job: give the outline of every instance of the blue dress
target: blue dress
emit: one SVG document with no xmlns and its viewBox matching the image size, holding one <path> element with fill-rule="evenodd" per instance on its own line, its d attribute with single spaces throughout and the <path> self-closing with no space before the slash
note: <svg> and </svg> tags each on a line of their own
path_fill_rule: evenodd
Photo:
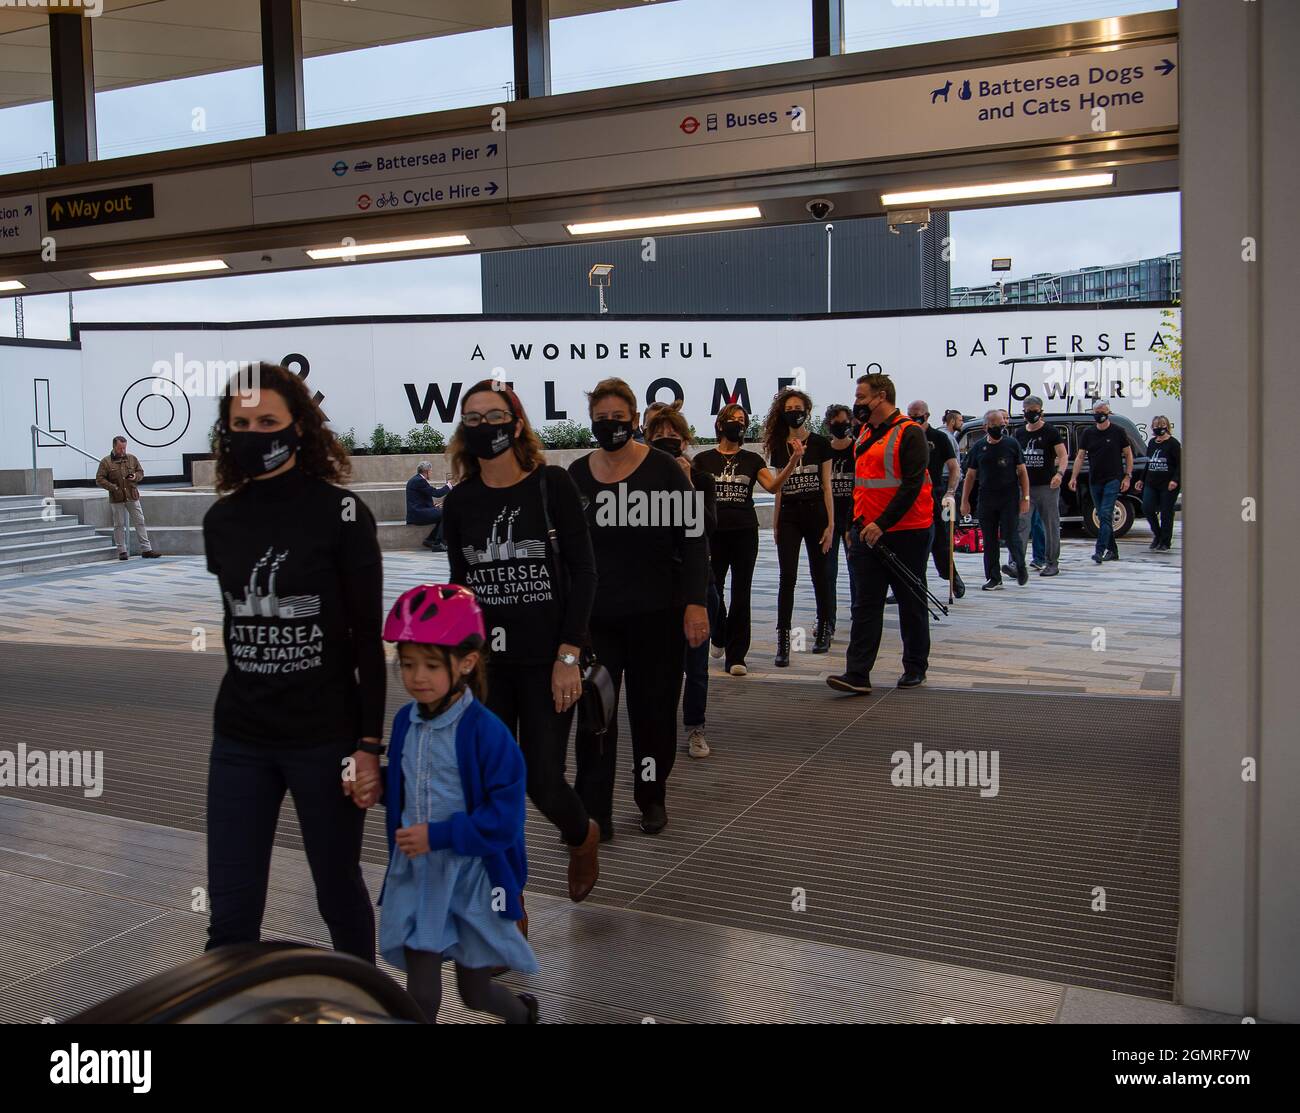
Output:
<svg viewBox="0 0 1300 1113">
<path fill-rule="evenodd" d="M 502 967 L 530 974 L 538 969 L 535 955 L 515 922 L 500 914 L 501 900 L 494 902 L 491 883 L 481 857 L 461 855 L 450 849 L 436 849 L 412 859 L 396 847 L 388 868 L 381 911 L 379 942 L 382 956 L 395 967 L 405 970 L 404 948 L 439 953 L 467 968 Z M 455 750 L 455 734 L 460 717 L 474 697 L 467 689 L 457 702 L 430 721 L 414 713 L 401 759 L 405 801 L 402 826 L 445 821 L 466 807 Z"/>
</svg>

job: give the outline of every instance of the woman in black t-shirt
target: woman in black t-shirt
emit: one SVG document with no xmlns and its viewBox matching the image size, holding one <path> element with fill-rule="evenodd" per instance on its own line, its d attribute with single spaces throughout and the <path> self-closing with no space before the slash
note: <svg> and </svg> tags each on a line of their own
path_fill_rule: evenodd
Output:
<svg viewBox="0 0 1300 1113">
<path fill-rule="evenodd" d="M 1171 433 L 1171 424 L 1168 418 L 1158 414 L 1151 422 L 1152 437 L 1148 442 L 1146 450 L 1147 462 L 1144 478 L 1136 483 L 1135 490 L 1142 495 L 1143 511 L 1152 530 L 1153 538 L 1149 547 L 1152 551 L 1165 552 L 1171 550 L 1176 504 L 1181 481 L 1181 444 Z"/>
<path fill-rule="evenodd" d="M 451 581 L 471 588 L 479 602 L 488 632 L 487 707 L 505 722 L 520 744 L 527 766 L 527 793 L 538 810 L 558 828 L 570 852 L 568 883 L 570 899 L 581 902 L 597 882 L 600 831 L 564 774 L 569 733 L 582 685 L 578 657 L 588 640 L 587 628 L 597 581 L 590 539 L 576 489 L 565 469 L 545 465 L 543 448 L 515 392 L 486 379 L 471 387 L 461 403 L 461 422 L 448 447 L 453 474 L 458 481 L 443 504 L 443 530 L 448 549 Z"/>
<path fill-rule="evenodd" d="M 794 467 L 777 492 L 774 522 L 780 569 L 779 578 L 776 667 L 789 665 L 790 631 L 801 544 L 806 549 L 817 609 L 813 653 L 826 653 L 830 648 L 828 587 L 826 572 L 826 554 L 832 542 L 834 521 L 831 480 L 831 445 L 823 436 L 809 432 L 807 424 L 813 408 L 811 398 L 801 390 L 788 388 L 776 394 L 765 422 L 764 441 L 771 467 L 783 469 L 793 461 Z"/>
<path fill-rule="evenodd" d="M 628 717 L 632 738 L 634 797 L 641 812 L 641 831 L 656 835 L 667 825 L 666 784 L 676 757 L 676 707 L 681 694 L 685 645 L 698 646 L 709 636 L 707 610 L 708 564 L 703 498 L 673 457 L 632 439 L 638 417 L 635 394 L 623 379 L 606 379 L 588 394 L 593 433 L 600 448 L 570 465 L 569 472 L 583 497 L 599 576 L 591 621 L 592 646 L 618 688 L 626 681 Z M 576 742 L 577 789 L 607 838 L 612 836 L 612 808 L 618 729 L 616 719 L 602 737 L 580 721 Z"/>
<path fill-rule="evenodd" d="M 758 522 L 753 499 L 755 482 L 769 492 L 776 492 L 797 464 L 793 456 L 779 473 L 771 472 L 762 456 L 742 447 L 750 418 L 739 404 L 722 407 L 715 421 L 719 447 L 695 454 L 692 466 L 714 477 L 717 525 L 710 537 L 710 554 L 714 583 L 718 596 L 713 634 L 714 656 L 724 655 L 724 669 L 732 676 L 743 676 L 747 673 L 746 659 L 751 639 L 751 588 L 758 551 Z M 728 571 L 731 575 L 731 597 L 728 605 L 725 588 Z"/>
<path fill-rule="evenodd" d="M 381 557 L 374 518 L 357 496 L 337 484 L 348 476 L 348 459 L 298 375 L 282 367 L 260 363 L 234 376 L 221 398 L 214 434 L 217 500 L 202 521 L 207 569 L 217 576 L 224 602 L 223 630 L 228 666 L 216 703 L 207 790 L 207 841 L 210 914 L 207 948 L 259 940 L 277 821 L 286 790 L 292 795 L 320 909 L 335 948 L 373 963 L 375 953 L 373 908 L 359 864 L 365 812 L 378 781 L 385 694 Z"/>
</svg>

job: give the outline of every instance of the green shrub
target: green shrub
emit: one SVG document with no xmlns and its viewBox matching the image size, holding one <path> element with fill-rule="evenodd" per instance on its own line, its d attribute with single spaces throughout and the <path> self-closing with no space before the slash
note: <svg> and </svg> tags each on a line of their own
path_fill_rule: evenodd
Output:
<svg viewBox="0 0 1300 1113">
<path fill-rule="evenodd" d="M 370 439 L 370 449 L 372 455 L 380 455 L 399 454 L 402 450 L 402 440 L 400 436 L 386 431 L 383 425 L 379 424 L 375 428 Z"/>
<path fill-rule="evenodd" d="M 589 448 L 593 442 L 590 428 L 575 421 L 566 420 L 546 425 L 537 430 L 539 438 L 546 449 Z"/>
<path fill-rule="evenodd" d="M 405 437 L 405 447 L 408 452 L 425 455 L 443 453 L 446 449 L 446 441 L 443 433 L 426 424 L 411 429 Z"/>
<path fill-rule="evenodd" d="M 347 432 L 338 436 L 337 439 L 349 456 L 356 451 L 356 440 L 355 431 L 352 427 Z"/>
</svg>

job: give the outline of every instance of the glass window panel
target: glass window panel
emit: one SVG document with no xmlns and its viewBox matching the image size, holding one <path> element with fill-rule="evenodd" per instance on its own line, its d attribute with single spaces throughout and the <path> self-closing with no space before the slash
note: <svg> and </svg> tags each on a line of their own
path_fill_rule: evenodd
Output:
<svg viewBox="0 0 1300 1113">
<path fill-rule="evenodd" d="M 811 5 L 803 0 L 749 0 L 741 6 L 732 0 L 665 0 L 655 3 L 570 2 L 553 4 L 550 31 L 552 59 L 552 92 L 557 94 L 809 58 L 812 53 Z M 564 8 L 586 9 L 585 14 L 560 15 Z"/>
<path fill-rule="evenodd" d="M 502 103 L 513 96 L 513 54 L 510 0 L 442 0 L 434 5 L 425 0 L 359 0 L 342 4 L 335 0 L 302 0 L 302 23 L 306 112 L 308 128 L 440 111 L 458 107 Z"/>
<path fill-rule="evenodd" d="M 92 35 L 95 75 L 98 158 L 104 159 L 264 135 L 259 1 L 255 0 L 225 0 L 221 3 L 195 3 L 190 0 L 156 0 L 150 3 L 120 4 L 93 20 Z"/>
<path fill-rule="evenodd" d="M 1107 18 L 1176 8 L 1176 0 L 969 0 L 965 3 L 936 4 L 933 0 L 844 0 L 845 49 L 856 52 L 1035 28 L 1092 19 Z"/>
<path fill-rule="evenodd" d="M 17 9 L 6 10 L 0 32 L 0 175 L 19 173 L 52 165 L 54 156 L 54 136 L 48 23 L 44 12 Z"/>
</svg>

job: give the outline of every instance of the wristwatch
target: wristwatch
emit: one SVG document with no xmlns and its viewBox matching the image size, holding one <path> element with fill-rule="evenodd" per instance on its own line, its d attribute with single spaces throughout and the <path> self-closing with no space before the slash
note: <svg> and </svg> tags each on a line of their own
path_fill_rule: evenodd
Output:
<svg viewBox="0 0 1300 1113">
<path fill-rule="evenodd" d="M 570 653 L 561 653 L 557 655 L 557 661 L 567 666 L 573 666 L 578 664 L 579 659 L 578 655 Z"/>
<path fill-rule="evenodd" d="M 376 756 L 383 756 L 386 751 L 386 747 L 383 743 L 360 741 L 357 745 L 357 750 L 369 754 Z"/>
</svg>

